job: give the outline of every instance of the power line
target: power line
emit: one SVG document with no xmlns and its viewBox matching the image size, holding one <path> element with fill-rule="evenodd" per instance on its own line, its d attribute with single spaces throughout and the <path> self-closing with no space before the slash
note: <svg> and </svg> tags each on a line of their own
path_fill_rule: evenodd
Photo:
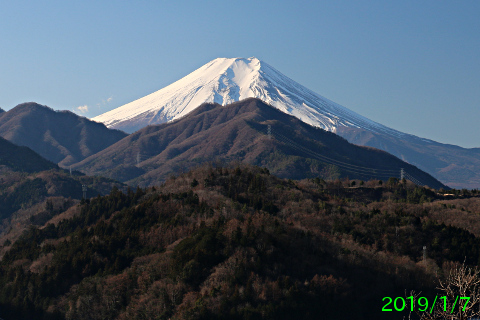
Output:
<svg viewBox="0 0 480 320">
<path fill-rule="evenodd" d="M 269 124 L 267 132 L 269 139 L 273 136 L 279 141 L 307 154 L 327 164 L 335 165 L 348 172 L 367 177 L 376 177 L 389 178 L 393 176 L 398 176 L 398 170 L 388 169 L 381 169 L 365 167 L 351 164 L 328 157 L 322 154 L 320 154 L 301 145 L 277 132 L 272 133 L 272 130 Z M 400 168 L 400 180 L 407 178 L 411 181 L 418 185 L 425 185 L 417 179 L 407 172 L 406 172 L 404 168 Z"/>
<path fill-rule="evenodd" d="M 346 171 L 354 173 L 359 175 L 371 177 L 371 176 L 380 177 L 385 177 L 389 178 L 393 175 L 398 177 L 398 171 L 390 169 L 388 170 L 371 168 L 354 165 L 330 158 L 302 146 L 296 143 L 290 139 L 276 132 L 275 131 L 274 135 L 276 139 L 284 143 L 289 145 L 294 148 L 308 154 L 313 157 L 325 163 L 335 165 L 341 168 Z"/>
<path fill-rule="evenodd" d="M 425 184 L 415 178 L 406 172 L 404 172 L 405 175 L 407 179 L 411 181 L 420 186 L 424 186 Z"/>
<path fill-rule="evenodd" d="M 364 169 L 353 168 L 349 166 L 341 164 L 334 160 L 327 157 L 322 156 L 312 151 L 297 145 L 283 138 L 278 138 L 277 136 L 277 140 L 278 140 L 308 154 L 324 163 L 334 165 L 339 167 L 346 171 L 360 175 L 369 177 L 373 176 L 377 176 L 387 177 L 387 174 L 383 174 L 379 172 L 375 172 L 374 170 Z M 389 178 L 392 175 L 388 175 Z"/>
<path fill-rule="evenodd" d="M 355 170 L 365 171 L 379 173 L 398 174 L 398 170 L 388 169 L 384 169 L 372 168 L 355 165 L 330 158 L 322 154 L 320 154 L 312 150 L 306 148 L 298 144 L 286 137 L 277 133 L 275 134 L 279 136 L 280 136 L 285 140 L 289 141 L 292 144 L 294 144 L 308 152 L 314 154 L 319 157 L 323 158 L 327 160 L 335 163 L 339 165 L 339 166 L 342 165 Z"/>
</svg>

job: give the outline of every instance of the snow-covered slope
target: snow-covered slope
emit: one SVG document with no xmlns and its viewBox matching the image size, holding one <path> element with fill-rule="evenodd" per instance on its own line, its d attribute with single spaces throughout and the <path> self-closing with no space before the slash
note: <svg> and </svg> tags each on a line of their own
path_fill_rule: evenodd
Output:
<svg viewBox="0 0 480 320">
<path fill-rule="evenodd" d="M 109 127 L 123 130 L 127 132 L 132 132 L 151 124 L 157 124 L 177 119 L 187 114 L 205 102 L 214 102 L 224 105 L 247 98 L 253 97 L 258 98 L 286 113 L 294 116 L 309 124 L 334 132 L 338 126 L 361 128 L 378 133 L 386 133 L 390 135 L 400 136 L 404 134 L 370 120 L 317 94 L 287 77 L 266 63 L 253 57 L 248 59 L 238 58 L 218 58 L 208 63 L 176 82 L 156 92 L 96 117 L 91 120 L 104 123 Z"/>
</svg>

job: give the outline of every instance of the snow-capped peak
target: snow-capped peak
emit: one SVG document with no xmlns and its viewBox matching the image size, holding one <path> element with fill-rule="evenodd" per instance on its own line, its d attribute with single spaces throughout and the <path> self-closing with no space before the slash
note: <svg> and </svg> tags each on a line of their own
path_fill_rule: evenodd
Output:
<svg viewBox="0 0 480 320">
<path fill-rule="evenodd" d="M 396 135 L 402 135 L 401 133 L 372 121 L 329 100 L 317 94 L 287 77 L 266 63 L 254 57 L 246 58 L 216 58 L 183 78 L 160 90 L 137 100 L 93 118 L 94 121 L 105 123 L 109 127 L 131 132 L 152 124 L 157 124 L 177 119 L 184 116 L 205 102 L 213 102 L 225 105 L 237 101 L 252 97 L 258 98 L 284 112 L 292 115 L 309 124 L 334 132 L 338 126 L 357 127 L 363 128 L 376 132 L 386 132 Z"/>
</svg>

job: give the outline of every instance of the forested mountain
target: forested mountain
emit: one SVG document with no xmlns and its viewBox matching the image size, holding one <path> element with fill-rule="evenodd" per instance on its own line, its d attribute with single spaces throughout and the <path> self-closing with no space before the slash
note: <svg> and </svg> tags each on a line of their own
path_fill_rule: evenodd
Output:
<svg viewBox="0 0 480 320">
<path fill-rule="evenodd" d="M 281 111 L 296 117 L 304 122 L 337 134 L 356 144 L 374 147 L 388 152 L 430 174 L 445 184 L 457 188 L 480 188 L 480 153 L 478 148 L 467 148 L 441 143 L 396 130 L 371 120 L 312 91 L 291 79 L 265 62 L 251 56 L 251 58 L 216 58 L 179 80 L 153 93 L 98 116 L 92 119 L 104 123 L 109 127 L 120 129 L 130 133 L 141 129 L 148 125 L 157 124 L 182 118 L 204 103 L 215 103 L 226 105 L 249 98 L 258 98 Z"/>
<path fill-rule="evenodd" d="M 14 242 L 7 235 L 0 239 L 3 255 L 0 261 L 0 317 L 6 319 L 300 319 L 383 319 L 402 318 L 406 313 L 381 311 L 384 297 L 404 296 L 407 290 L 421 290 L 423 295 L 433 297 L 437 277 L 443 278 L 455 263 L 479 264 L 480 258 L 480 199 L 475 191 L 451 191 L 448 197 L 406 181 L 392 179 L 384 183 L 380 181 L 340 180 L 326 182 L 318 178 L 300 181 L 284 180 L 271 175 L 267 169 L 243 165 L 226 167 L 205 166 L 170 178 L 160 186 L 123 192 L 114 187 L 108 196 L 91 198 L 68 209 L 76 211 L 67 215 L 61 212 L 41 227 L 32 227 Z M 426 261 L 422 257 L 424 245 L 427 249 Z"/>
<path fill-rule="evenodd" d="M 423 185 L 428 185 L 438 189 L 447 187 L 442 183 L 411 165 L 385 152 L 376 149 L 357 146 L 332 133 L 309 125 L 266 104 L 258 99 L 251 98 L 225 106 L 217 104 L 204 104 L 179 120 L 161 125 L 149 126 L 134 133 L 74 166 L 77 169 L 90 175 L 104 175 L 134 185 L 147 186 L 161 183 L 170 175 L 186 170 L 205 162 L 243 162 L 266 167 L 274 174 L 284 178 L 298 179 L 318 177 L 328 179 L 347 177 L 368 180 L 373 178 L 386 180 L 390 177 L 399 177 L 402 168 Z M 267 134 L 270 125 L 271 135 Z"/>
<path fill-rule="evenodd" d="M 18 145 L 27 146 L 45 158 L 64 167 L 80 161 L 125 137 L 126 133 L 116 130 L 107 129 L 104 125 L 79 116 L 69 111 L 55 111 L 51 108 L 31 102 L 21 104 L 6 112 L 0 113 L 0 136 Z"/>
<path fill-rule="evenodd" d="M 10 218 L 14 215 L 21 220 L 26 217 L 35 220 L 34 216 L 43 212 L 47 201 L 53 197 L 60 203 L 60 198 L 67 199 L 64 201 L 72 204 L 72 199 L 80 200 L 82 196 L 82 184 L 87 185 L 88 195 L 107 194 L 114 185 L 122 185 L 110 179 L 98 177 L 88 177 L 78 172 L 68 173 L 60 168 L 55 164 L 45 159 L 26 146 L 18 146 L 0 137 L 0 235 L 7 228 L 13 225 Z M 49 217 L 53 216 L 53 211 L 42 218 Z M 26 226 L 22 224 L 17 227 L 21 230 Z"/>
<path fill-rule="evenodd" d="M 8 230 L 12 230 L 11 236 L 17 236 L 31 224 L 41 224 L 50 219 L 55 215 L 79 202 L 83 195 L 82 184 L 87 187 L 86 196 L 95 196 L 99 194 L 107 194 L 114 185 L 124 187 L 122 183 L 107 178 L 86 176 L 79 172 L 68 172 L 60 168 L 55 164 L 45 159 L 27 147 L 20 147 L 0 137 L 0 236 Z"/>
<path fill-rule="evenodd" d="M 115 184 L 119 186 L 123 184 L 106 178 L 98 177 L 90 177 L 77 173 L 73 176 L 62 170 L 53 169 L 51 170 L 38 172 L 29 174 L 4 170 L 0 172 L 0 233 L 5 230 L 5 226 L 11 226 L 11 221 L 8 221 L 12 216 L 32 218 L 33 222 L 35 215 L 40 214 L 48 213 L 47 217 L 51 218 L 54 212 L 45 209 L 48 207 L 47 202 L 52 198 L 59 198 L 75 200 L 79 200 L 83 197 L 82 185 L 87 185 L 87 196 L 95 196 L 99 194 L 107 194 Z M 62 202 L 57 199 L 56 202 Z M 8 219 L 2 222 L 3 219 Z"/>
<path fill-rule="evenodd" d="M 336 133 L 351 142 L 359 145 L 368 146 L 384 150 L 416 166 L 420 169 L 430 173 L 445 184 L 453 188 L 480 188 L 480 177 L 479 173 L 480 163 L 480 148 L 463 148 L 458 146 L 439 143 L 428 139 L 428 143 L 423 139 L 412 136 L 405 136 L 401 140 L 383 133 L 370 132 L 364 129 L 358 128 L 339 127 Z"/>
<path fill-rule="evenodd" d="M 0 173 L 1 171 L 1 167 L 4 166 L 11 170 L 16 171 L 30 172 L 35 172 L 57 168 L 58 166 L 42 157 L 27 147 L 21 147 L 14 144 L 0 137 Z"/>
</svg>

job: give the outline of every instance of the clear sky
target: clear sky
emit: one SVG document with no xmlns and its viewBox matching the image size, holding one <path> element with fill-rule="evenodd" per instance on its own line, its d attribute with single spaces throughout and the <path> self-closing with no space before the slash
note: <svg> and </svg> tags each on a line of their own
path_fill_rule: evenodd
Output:
<svg viewBox="0 0 480 320">
<path fill-rule="evenodd" d="M 88 117 L 95 116 L 156 91 L 177 80 L 216 57 L 257 57 L 291 78 L 321 95 L 371 119 L 398 130 L 442 142 L 468 147 L 480 147 L 480 0 L 453 1 L 431 0 L 373 1 L 350 0 L 318 1 L 181 1 L 101 1 L 20 1 L 0 0 L 0 107 L 7 110 L 22 102 L 33 101 L 61 110 L 71 110 Z"/>
</svg>

